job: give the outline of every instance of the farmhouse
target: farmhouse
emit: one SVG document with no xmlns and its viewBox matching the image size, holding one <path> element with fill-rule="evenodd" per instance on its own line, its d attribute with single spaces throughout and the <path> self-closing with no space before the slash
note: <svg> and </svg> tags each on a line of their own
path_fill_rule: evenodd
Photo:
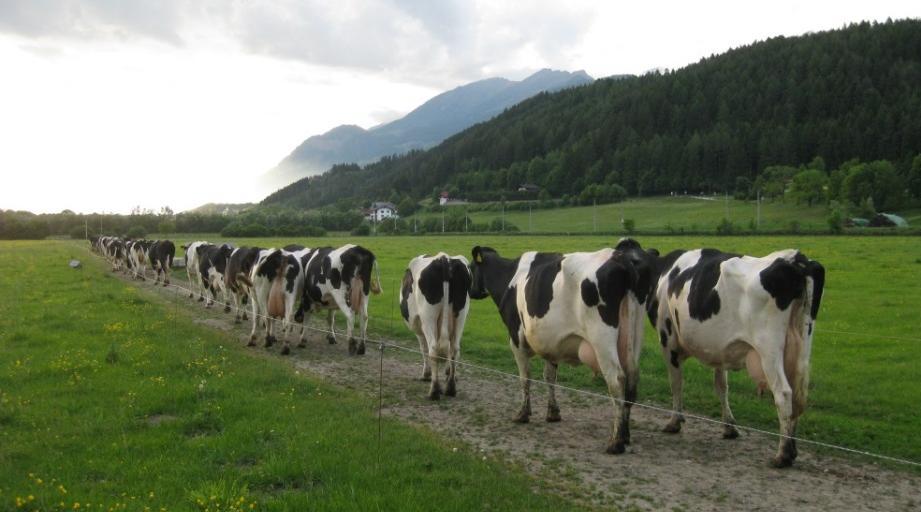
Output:
<svg viewBox="0 0 921 512">
<path fill-rule="evenodd" d="M 365 217 L 372 222 L 378 222 L 388 218 L 399 218 L 396 206 L 392 203 L 388 202 L 374 202 L 369 209 L 364 210 Z"/>
</svg>

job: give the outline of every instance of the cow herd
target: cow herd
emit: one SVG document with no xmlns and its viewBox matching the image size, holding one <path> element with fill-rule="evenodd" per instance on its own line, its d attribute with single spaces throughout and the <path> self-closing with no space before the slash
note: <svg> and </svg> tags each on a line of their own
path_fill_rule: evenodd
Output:
<svg viewBox="0 0 921 512">
<path fill-rule="evenodd" d="M 796 457 L 795 426 L 806 405 L 812 337 L 824 287 L 824 267 L 795 249 L 781 250 L 759 258 L 710 249 L 676 250 L 663 256 L 631 239 L 622 239 L 616 246 L 592 252 L 555 253 L 527 252 L 515 258 L 502 257 L 494 248 L 475 246 L 470 259 L 441 253 L 414 257 L 406 268 L 398 294 L 401 315 L 408 329 L 416 335 L 423 356 L 422 379 L 430 382 L 428 398 L 457 395 L 456 371 L 463 332 L 472 300 L 491 298 L 508 332 L 508 342 L 519 370 L 521 405 L 513 421 L 527 423 L 531 415 L 529 360 L 536 355 L 544 359 L 544 379 L 549 386 L 546 422 L 561 421 L 554 388 L 559 364 L 585 365 L 604 379 L 614 406 L 614 421 L 606 452 L 619 455 L 630 442 L 630 407 L 635 403 L 646 316 L 656 332 L 672 389 L 672 415 L 662 431 L 679 433 L 683 424 L 682 364 L 691 357 L 714 370 L 714 387 L 721 403 L 724 439 L 739 436 L 728 400 L 727 371 L 745 368 L 758 387 L 772 392 L 781 432 L 777 454 L 770 460 L 775 467 L 791 466 Z M 363 355 L 367 336 L 369 294 L 381 292 L 375 254 L 357 245 L 308 249 L 297 244 L 280 248 L 236 247 L 199 241 L 184 246 L 189 281 L 207 308 L 220 300 L 228 313 L 234 304 L 236 322 L 248 319 L 244 305 L 249 303 L 253 324 L 249 344 L 254 345 L 261 326 L 266 348 L 282 337 L 282 354 L 290 354 L 289 335 L 301 323 L 299 346 L 305 345 L 308 316 L 313 312 L 327 311 L 327 342 L 336 343 L 334 316 L 337 310 L 345 316 L 350 355 Z M 143 278 L 148 264 L 167 285 L 175 248 L 170 241 L 126 241 L 112 236 L 93 239 L 93 247 L 112 262 L 113 270 L 124 269 Z M 356 316 L 359 320 L 359 336 L 352 334 Z"/>
</svg>

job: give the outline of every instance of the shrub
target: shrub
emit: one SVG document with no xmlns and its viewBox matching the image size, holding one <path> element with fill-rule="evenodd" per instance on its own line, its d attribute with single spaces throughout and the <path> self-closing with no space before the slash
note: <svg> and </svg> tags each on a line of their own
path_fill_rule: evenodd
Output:
<svg viewBox="0 0 921 512">
<path fill-rule="evenodd" d="M 144 238 L 146 235 L 146 231 L 143 226 L 137 225 L 133 225 L 135 226 L 130 227 L 126 234 L 127 238 L 136 239 Z"/>
<path fill-rule="evenodd" d="M 351 235 L 356 236 L 369 236 L 371 233 L 371 228 L 368 222 L 363 222 L 353 229 L 351 231 Z"/>
<path fill-rule="evenodd" d="M 839 234 L 843 232 L 844 222 L 844 216 L 837 202 L 833 201 L 827 221 L 831 232 L 835 234 Z"/>
<path fill-rule="evenodd" d="M 77 226 L 70 230 L 69 236 L 73 239 L 84 239 L 86 234 L 85 228 L 82 226 Z"/>
<path fill-rule="evenodd" d="M 158 232 L 164 234 L 170 234 L 175 232 L 176 228 L 176 223 L 172 221 L 163 221 L 158 224 Z"/>
<path fill-rule="evenodd" d="M 721 222 L 717 226 L 716 230 L 716 234 L 721 236 L 732 235 L 735 231 L 735 227 L 733 223 L 729 219 L 723 218 Z"/>
<path fill-rule="evenodd" d="M 625 218 L 622 222 L 623 227 L 626 233 L 630 234 L 634 233 L 635 229 L 635 220 L 630 218 Z"/>
<path fill-rule="evenodd" d="M 226 226 L 221 231 L 221 235 L 225 237 L 253 237 L 270 236 L 272 233 L 266 226 L 255 223 L 249 223 L 245 224 L 238 221 L 234 221 Z"/>
</svg>

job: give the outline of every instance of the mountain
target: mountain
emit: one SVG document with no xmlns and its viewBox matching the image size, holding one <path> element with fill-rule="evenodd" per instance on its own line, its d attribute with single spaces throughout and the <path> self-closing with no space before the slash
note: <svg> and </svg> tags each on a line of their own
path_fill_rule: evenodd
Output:
<svg viewBox="0 0 921 512">
<path fill-rule="evenodd" d="M 591 83 L 593 79 L 583 71 L 569 72 L 544 69 L 520 81 L 513 81 L 502 78 L 492 78 L 473 82 L 435 96 L 402 118 L 367 130 L 355 125 L 341 125 L 323 134 L 310 137 L 303 142 L 263 178 L 271 186 L 280 187 L 305 176 L 322 173 L 337 163 L 369 163 L 383 156 L 404 153 L 416 149 L 424 149 L 437 144 L 449 136 L 477 123 L 490 119 L 509 107 L 537 94 Z"/>
<path fill-rule="evenodd" d="M 579 194 L 593 184 L 620 185 L 633 195 L 673 192 L 731 192 L 755 182 L 769 166 L 806 164 L 819 155 L 831 170 L 854 158 L 864 161 L 887 159 L 904 176 L 914 156 L 921 151 L 921 20 L 902 21 L 853 24 L 842 29 L 791 37 L 777 37 L 740 47 L 677 70 L 617 80 L 600 79 L 587 86 L 534 96 L 487 122 L 477 124 L 430 149 L 381 160 L 366 166 L 338 166 L 321 176 L 300 180 L 267 197 L 262 203 L 314 208 L 345 200 L 357 203 L 369 200 L 430 197 L 444 188 L 470 199 L 513 197 L 520 183 L 535 183 L 552 197 Z"/>
<path fill-rule="evenodd" d="M 208 203 L 188 210 L 184 213 L 196 213 L 209 215 L 218 214 L 227 215 L 232 214 L 236 214 L 249 209 L 256 205 L 253 203 Z"/>
</svg>

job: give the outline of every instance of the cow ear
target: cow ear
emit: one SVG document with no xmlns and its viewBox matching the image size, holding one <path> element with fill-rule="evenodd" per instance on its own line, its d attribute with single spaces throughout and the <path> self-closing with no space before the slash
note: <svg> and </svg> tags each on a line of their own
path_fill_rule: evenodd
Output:
<svg viewBox="0 0 921 512">
<path fill-rule="evenodd" d="M 647 253 L 651 256 L 655 258 L 658 258 L 660 255 L 659 251 L 657 249 L 651 248 L 647 250 Z"/>
<path fill-rule="evenodd" d="M 483 262 L 481 247 L 479 246 L 475 246 L 472 250 L 472 254 L 473 260 L 476 264 L 479 264 Z"/>
</svg>

